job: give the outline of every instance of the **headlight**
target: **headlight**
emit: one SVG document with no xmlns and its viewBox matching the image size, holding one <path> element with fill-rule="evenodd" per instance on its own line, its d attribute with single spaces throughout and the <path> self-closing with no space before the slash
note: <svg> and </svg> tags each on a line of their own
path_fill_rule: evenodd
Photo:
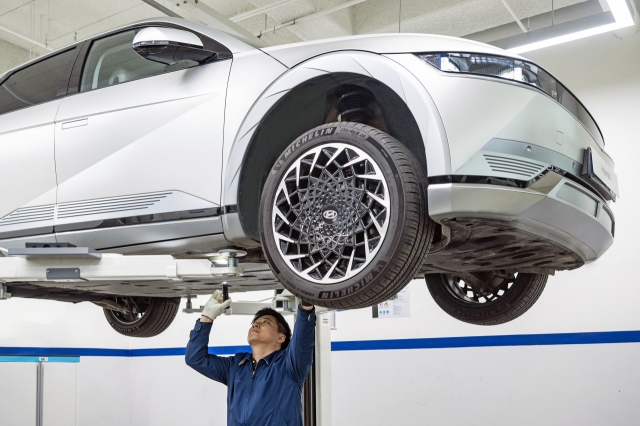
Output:
<svg viewBox="0 0 640 426">
<path fill-rule="evenodd" d="M 441 71 L 452 73 L 479 75 L 509 80 L 533 86 L 550 96 L 564 107 L 585 126 L 600 146 L 605 146 L 600 130 L 591 116 L 581 103 L 561 84 L 552 76 L 544 70 L 530 62 L 512 58 L 474 53 L 426 53 L 417 55 L 427 63 Z"/>
<path fill-rule="evenodd" d="M 436 53 L 434 54 L 419 54 L 421 58 L 441 71 L 482 75 L 506 79 L 529 84 L 539 88 L 557 101 L 558 97 L 557 82 L 553 77 L 535 65 L 521 60 L 505 57 L 478 54 L 456 53 Z"/>
</svg>

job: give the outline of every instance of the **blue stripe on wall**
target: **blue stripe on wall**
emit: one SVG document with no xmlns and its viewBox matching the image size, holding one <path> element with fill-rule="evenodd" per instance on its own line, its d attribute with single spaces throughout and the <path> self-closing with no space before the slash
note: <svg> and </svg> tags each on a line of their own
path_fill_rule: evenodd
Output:
<svg viewBox="0 0 640 426">
<path fill-rule="evenodd" d="M 49 357 L 27 356 L 0 356 L 0 362 L 37 362 L 60 363 L 78 363 L 80 359 L 77 357 L 68 356 L 62 357 Z"/>
<path fill-rule="evenodd" d="M 129 356 L 132 357 L 161 356 L 184 356 L 186 352 L 186 348 L 159 348 L 157 349 L 136 349 L 130 350 Z M 233 355 L 239 352 L 251 352 L 251 347 L 247 345 L 243 346 L 227 346 L 209 347 L 209 353 L 216 355 Z"/>
<path fill-rule="evenodd" d="M 332 351 L 390 350 L 405 349 L 427 349 L 450 348 L 479 347 L 514 346 L 557 345 L 592 344 L 617 343 L 635 343 L 640 342 L 640 331 L 617 331 L 612 332 L 567 333 L 489 336 L 457 337 L 410 339 L 332 342 Z"/>
<path fill-rule="evenodd" d="M 130 351 L 125 349 L 113 349 L 91 348 L 53 348 L 31 347 L 0 347 L 0 355 L 11 355 L 34 356 L 93 356 L 116 357 L 128 357 Z"/>
<path fill-rule="evenodd" d="M 185 356 L 185 348 L 167 348 L 133 349 L 131 350 L 123 349 L 83 348 L 52 348 L 30 347 L 0 347 L 0 356 L 59 356 L 63 357 L 76 356 L 123 357 L 167 356 Z M 250 346 L 223 346 L 209 347 L 209 353 L 217 355 L 232 355 L 239 352 L 251 352 Z"/>
<path fill-rule="evenodd" d="M 522 346 L 553 345 L 605 344 L 626 343 L 640 343 L 640 331 L 615 331 L 605 332 L 512 335 L 492 336 L 477 336 L 411 339 L 354 341 L 331 342 L 331 351 L 393 350 L 408 349 L 431 349 L 477 347 Z M 0 355 L 41 356 L 92 356 L 117 357 L 181 356 L 185 356 L 185 348 L 117 349 L 89 348 L 52 348 L 30 347 L 0 347 Z M 230 355 L 240 352 L 251 352 L 250 346 L 217 346 L 209 348 L 209 353 L 219 355 Z"/>
</svg>

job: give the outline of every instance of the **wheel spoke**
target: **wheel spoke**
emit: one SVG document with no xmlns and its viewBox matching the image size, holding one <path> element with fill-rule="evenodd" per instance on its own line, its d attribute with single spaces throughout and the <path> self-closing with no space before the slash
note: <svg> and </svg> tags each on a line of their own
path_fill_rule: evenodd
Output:
<svg viewBox="0 0 640 426">
<path fill-rule="evenodd" d="M 298 255 L 283 255 L 284 258 L 288 260 L 295 260 L 304 258 L 308 256 L 309 255 L 304 254 L 300 254 Z"/>
<path fill-rule="evenodd" d="M 282 234 L 277 234 L 276 237 L 281 240 L 283 240 L 287 242 L 295 244 L 296 242 L 296 241 L 288 237 L 281 235 Z"/>
<path fill-rule="evenodd" d="M 464 273 L 456 272 L 457 276 L 449 275 L 445 275 L 445 279 L 452 293 L 458 298 L 468 303 L 475 304 L 487 304 L 495 302 L 504 297 L 518 281 L 517 275 L 502 276 L 498 274 L 492 275 L 502 278 L 502 282 L 494 286 L 481 277 L 493 276 L 489 273 L 484 272 L 478 273 Z"/>
<path fill-rule="evenodd" d="M 360 157 L 357 157 L 349 161 L 340 167 L 343 168 L 348 167 L 361 162 L 366 160 Z"/>
<path fill-rule="evenodd" d="M 308 268 L 303 271 L 302 270 L 302 274 L 308 274 L 308 273 L 316 268 L 324 262 L 322 261 L 320 261 Z"/>
<path fill-rule="evenodd" d="M 372 193 L 368 191 L 366 191 L 366 194 L 370 197 L 376 201 L 380 204 L 387 208 L 389 207 L 389 201 L 381 198 L 375 194 Z"/>
<path fill-rule="evenodd" d="M 351 276 L 352 267 L 355 254 L 355 250 L 353 251 L 352 251 L 351 255 L 347 268 L 347 272 L 346 276 L 349 277 Z"/>
<path fill-rule="evenodd" d="M 317 150 L 315 153 L 310 169 L 310 174 L 311 172 L 315 166 L 316 163 L 319 156 L 319 154 L 321 151 L 322 150 Z"/>
<path fill-rule="evenodd" d="M 383 231 L 383 230 L 382 226 L 379 224 L 377 219 L 375 215 L 369 210 L 368 212 L 371 218 L 371 219 L 375 226 L 377 230 L 381 235 Z"/>
<path fill-rule="evenodd" d="M 276 215 L 278 215 L 287 225 L 291 225 L 289 221 L 282 213 L 277 207 L 275 207 L 275 211 Z"/>
<path fill-rule="evenodd" d="M 340 263 L 341 259 L 339 256 L 338 258 L 333 264 L 330 269 L 325 276 L 325 277 L 330 278 L 338 264 Z"/>
<path fill-rule="evenodd" d="M 285 183 L 283 180 L 280 185 L 278 189 L 278 192 L 281 191 L 283 192 L 287 200 L 287 202 L 291 207 L 291 204 L 287 188 Z"/>
<path fill-rule="evenodd" d="M 334 162 L 337 156 L 341 153 L 342 153 L 343 149 L 336 149 L 336 150 L 332 156 L 331 156 L 327 162 L 325 167 L 329 165 Z"/>
<path fill-rule="evenodd" d="M 369 262 L 370 258 L 370 253 L 369 249 L 368 236 L 366 230 L 364 233 L 364 244 L 365 256 L 367 263 Z"/>
</svg>

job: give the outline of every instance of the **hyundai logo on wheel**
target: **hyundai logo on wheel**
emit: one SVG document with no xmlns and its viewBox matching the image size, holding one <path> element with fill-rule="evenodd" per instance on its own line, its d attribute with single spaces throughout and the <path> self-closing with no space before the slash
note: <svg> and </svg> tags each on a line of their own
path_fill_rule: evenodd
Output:
<svg viewBox="0 0 640 426">
<path fill-rule="evenodd" d="M 328 210 L 323 213 L 323 217 L 326 219 L 332 220 L 336 218 L 337 216 L 337 212 L 333 210 Z"/>
<path fill-rule="evenodd" d="M 335 206 L 329 205 L 324 208 L 322 212 L 322 216 L 325 223 L 330 224 L 334 223 L 338 215 L 337 209 Z"/>
</svg>

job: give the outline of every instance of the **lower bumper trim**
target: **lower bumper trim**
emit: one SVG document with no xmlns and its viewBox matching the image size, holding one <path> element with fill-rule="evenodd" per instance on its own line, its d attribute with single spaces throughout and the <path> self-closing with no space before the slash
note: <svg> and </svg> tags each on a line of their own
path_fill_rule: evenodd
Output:
<svg viewBox="0 0 640 426">
<path fill-rule="evenodd" d="M 577 254 L 587 263 L 600 257 L 613 243 L 614 216 L 600 198 L 591 195 L 590 191 L 567 179 L 558 176 L 552 181 L 551 176 L 547 179 L 554 182 L 550 188 L 540 184 L 533 189 L 481 184 L 447 183 L 430 185 L 428 190 L 429 212 L 431 218 L 439 222 L 457 218 L 481 218 L 511 222 L 509 226 L 520 227 L 524 230 L 554 242 Z"/>
</svg>

